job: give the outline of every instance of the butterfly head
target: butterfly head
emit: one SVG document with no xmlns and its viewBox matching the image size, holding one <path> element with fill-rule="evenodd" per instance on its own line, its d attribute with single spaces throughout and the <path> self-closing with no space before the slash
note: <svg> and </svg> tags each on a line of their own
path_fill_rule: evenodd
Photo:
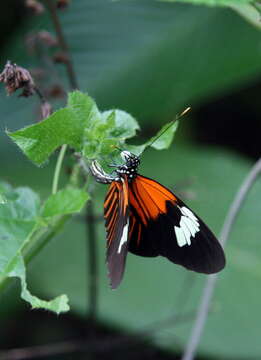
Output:
<svg viewBox="0 0 261 360">
<path fill-rule="evenodd" d="M 139 157 L 135 155 L 128 151 L 122 151 L 120 155 L 121 155 L 122 159 L 124 160 L 127 167 L 134 168 L 132 167 L 137 168 L 139 166 L 140 162 L 140 161 Z"/>
<path fill-rule="evenodd" d="M 125 164 L 118 167 L 117 171 L 116 169 L 117 174 L 121 177 L 121 175 L 126 174 L 128 177 L 129 181 L 133 180 L 136 176 L 137 172 L 137 169 L 140 163 L 140 161 L 139 157 L 135 155 L 128 151 L 122 151 L 120 155 L 125 162 Z"/>
</svg>

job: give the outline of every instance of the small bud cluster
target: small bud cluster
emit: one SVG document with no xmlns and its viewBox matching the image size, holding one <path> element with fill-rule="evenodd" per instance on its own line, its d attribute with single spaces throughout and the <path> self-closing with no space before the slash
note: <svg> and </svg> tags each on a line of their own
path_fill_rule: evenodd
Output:
<svg viewBox="0 0 261 360">
<path fill-rule="evenodd" d="M 8 95 L 10 95 L 14 92 L 19 89 L 23 89 L 23 90 L 20 96 L 28 97 L 29 96 L 33 95 L 35 92 L 35 85 L 32 77 L 29 71 L 24 68 L 21 67 L 11 63 L 12 62 L 8 61 L 7 62 L 3 71 L 0 75 L 0 82 L 4 82 Z"/>
<path fill-rule="evenodd" d="M 25 6 L 31 10 L 32 10 L 33 14 L 36 15 L 41 15 L 45 10 L 45 8 L 41 2 L 37 0 L 25 0 Z M 70 3 L 70 0 L 56 0 L 56 7 L 63 10 L 63 9 L 67 8 Z"/>
</svg>

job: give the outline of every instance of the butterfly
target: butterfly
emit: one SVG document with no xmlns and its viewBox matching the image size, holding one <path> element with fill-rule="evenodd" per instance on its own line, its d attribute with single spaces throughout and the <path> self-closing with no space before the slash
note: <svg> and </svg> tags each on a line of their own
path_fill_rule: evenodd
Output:
<svg viewBox="0 0 261 360">
<path fill-rule="evenodd" d="M 104 203 L 104 214 L 107 237 L 107 257 L 106 257 L 111 285 L 113 289 L 117 288 L 123 277 L 125 268 L 127 253 L 130 252 L 136 255 L 148 257 L 164 256 L 172 262 L 183 266 L 188 269 L 200 273 L 210 274 L 218 272 L 225 267 L 225 257 L 223 249 L 215 236 L 199 217 L 174 194 L 168 189 L 156 181 L 141 175 L 137 173 L 140 162 L 140 157 L 128 151 L 121 151 L 120 155 L 125 164 L 115 166 L 115 175 L 107 174 L 96 160 L 91 163 L 90 170 L 97 182 L 110 185 Z"/>
</svg>

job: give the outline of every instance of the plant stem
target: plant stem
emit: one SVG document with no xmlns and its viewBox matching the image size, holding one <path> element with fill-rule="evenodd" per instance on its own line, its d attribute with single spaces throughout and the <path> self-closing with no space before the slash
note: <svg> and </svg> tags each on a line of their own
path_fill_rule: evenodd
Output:
<svg viewBox="0 0 261 360">
<path fill-rule="evenodd" d="M 52 194 L 56 194 L 58 187 L 58 185 L 60 174 L 63 161 L 67 147 L 67 146 L 65 143 L 61 148 L 59 154 L 56 164 L 53 180 L 52 189 Z"/>
<path fill-rule="evenodd" d="M 36 237 L 32 242 L 32 246 L 28 250 L 27 252 L 25 248 L 25 256 L 24 254 L 25 263 L 28 264 L 45 246 L 45 245 L 61 231 L 66 223 L 72 218 L 72 215 L 64 215 L 60 217 L 56 220 L 56 221 L 52 226 L 52 227 L 49 231 L 45 231 L 45 233 L 40 236 L 35 235 L 37 236 Z M 37 243 L 36 244 L 34 248 L 33 243 Z"/>
<path fill-rule="evenodd" d="M 183 360 L 193 360 L 196 354 L 197 348 L 199 344 L 207 318 L 210 306 L 210 304 L 215 287 L 218 278 L 218 274 L 208 276 L 203 292 L 192 331 L 184 353 L 182 359 Z M 261 173 L 261 157 L 252 168 L 240 187 L 235 197 L 233 202 L 230 207 L 224 222 L 221 232 L 220 237 L 220 241 L 224 248 L 234 223 L 245 199 L 257 178 Z"/>
<path fill-rule="evenodd" d="M 97 275 L 98 271 L 97 260 L 97 240 L 94 216 L 93 206 L 90 199 L 89 204 L 86 210 L 86 214 L 87 236 L 87 249 L 88 263 L 89 265 L 87 271 L 89 274 L 89 291 L 88 295 L 89 299 L 89 317 L 92 322 L 96 321 L 95 320 L 97 309 Z M 69 48 L 64 35 L 61 23 L 57 14 L 56 6 L 53 0 L 45 0 L 47 6 L 50 13 L 60 47 L 66 56 L 66 60 L 65 65 L 71 89 L 79 89 L 77 78 L 74 69 L 71 57 L 69 53 Z M 56 177 L 54 175 L 53 194 L 56 189 L 58 185 L 55 185 Z M 58 167 L 58 159 L 56 168 Z"/>
<path fill-rule="evenodd" d="M 57 14 L 56 4 L 55 4 L 53 0 L 45 0 L 47 6 L 50 13 L 53 24 L 54 25 L 59 44 L 60 47 L 65 54 L 67 59 L 65 63 L 65 65 L 67 72 L 68 78 L 70 83 L 70 87 L 73 89 L 79 89 L 76 76 L 72 62 L 69 52 L 69 48 L 67 44 L 59 18 Z"/>
</svg>

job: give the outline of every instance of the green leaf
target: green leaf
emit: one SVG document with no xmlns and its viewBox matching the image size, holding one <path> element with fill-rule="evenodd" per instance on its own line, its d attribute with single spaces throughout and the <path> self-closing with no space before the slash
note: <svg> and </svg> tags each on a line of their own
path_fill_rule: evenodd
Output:
<svg viewBox="0 0 261 360">
<path fill-rule="evenodd" d="M 218 6 L 229 6 L 234 4 L 238 5 L 243 4 L 249 4 L 254 1 L 250 0 L 161 0 L 159 1 L 166 2 L 173 2 L 178 3 L 176 2 L 185 3 L 189 3 L 199 5 Z"/>
<path fill-rule="evenodd" d="M 139 128 L 139 126 L 137 122 L 131 115 L 126 112 L 121 110 L 116 109 L 112 110 L 106 111 L 101 114 L 101 120 L 95 122 L 91 128 L 87 128 L 85 132 L 85 143 L 83 151 L 84 156 L 90 159 L 103 157 L 109 154 L 113 151 L 113 147 L 123 144 L 124 148 L 125 146 L 124 141 L 134 136 Z"/>
<path fill-rule="evenodd" d="M 123 141 L 136 135 L 137 130 L 141 129 L 140 128 L 138 122 L 128 113 L 122 110 L 114 109 L 116 110 L 111 110 L 103 112 L 102 115 L 104 119 L 109 118 L 114 113 L 115 125 L 113 128 L 111 125 L 111 129 L 109 133 L 111 137 L 114 137 L 122 140 Z"/>
<path fill-rule="evenodd" d="M 74 91 L 68 94 L 68 107 L 72 109 L 74 114 L 81 129 L 89 128 L 96 124 L 96 123 L 101 121 L 101 115 L 94 100 L 86 94 L 79 91 Z"/>
<path fill-rule="evenodd" d="M 6 204 L 7 200 L 6 196 L 3 194 L 6 193 L 8 190 L 9 192 L 11 188 L 7 183 L 1 182 L 0 182 L 0 204 Z"/>
<path fill-rule="evenodd" d="M 246 4 L 242 3 L 236 3 L 236 2 L 232 4 L 231 3 L 230 8 L 234 10 L 243 17 L 250 23 L 256 27 L 260 30 L 261 28 L 260 16 L 261 14 L 261 4 L 253 3 Z"/>
<path fill-rule="evenodd" d="M 42 212 L 42 217 L 51 217 L 59 215 L 71 214 L 73 213 L 80 212 L 85 204 L 89 197 L 87 192 L 79 189 L 72 188 L 69 188 L 58 191 L 57 193 L 50 196 L 45 203 Z"/>
<path fill-rule="evenodd" d="M 261 29 L 260 16 L 261 10 L 261 6 L 258 1 L 246 0 L 159 0 L 163 2 L 188 3 L 197 5 L 218 6 L 225 6 L 229 7 L 234 10 L 257 28 Z"/>
<path fill-rule="evenodd" d="M 160 150 L 167 149 L 171 144 L 174 138 L 174 136 L 178 127 L 179 121 L 174 121 L 176 122 L 171 121 L 163 126 L 157 134 L 149 140 L 143 144 L 141 145 L 135 145 L 125 144 L 123 148 L 137 155 L 138 156 L 140 156 L 144 150 L 148 147 L 152 147 L 158 150 Z"/>
<path fill-rule="evenodd" d="M 55 112 L 46 119 L 34 125 L 26 127 L 20 130 L 13 132 L 8 132 L 8 134 L 15 143 L 16 143 L 29 159 L 39 165 L 45 162 L 55 149 L 64 144 L 68 144 L 77 149 L 80 149 L 81 137 L 81 128 L 77 122 L 72 111 L 65 108 Z"/>
<path fill-rule="evenodd" d="M 81 151 L 83 145 L 84 131 L 86 127 L 90 127 L 97 121 L 99 121 L 99 114 L 96 105 L 92 99 L 86 95 L 77 91 L 69 95 L 69 100 L 68 107 L 57 111 L 44 120 L 36 124 L 14 132 L 8 132 L 8 134 L 12 139 L 21 149 L 29 159 L 39 165 L 45 162 L 55 149 L 64 144 L 68 144 L 76 150 Z"/>
<path fill-rule="evenodd" d="M 0 193 L 0 204 L 5 204 L 7 201 L 4 195 Z"/>
<path fill-rule="evenodd" d="M 24 263 L 22 256 L 18 256 L 15 260 L 15 266 L 13 270 L 9 273 L 8 277 L 16 277 L 20 278 L 21 282 L 21 297 L 26 301 L 32 305 L 32 309 L 40 309 L 38 308 L 49 310 L 59 314 L 63 312 L 67 312 L 70 309 L 68 303 L 68 297 L 65 295 L 61 295 L 49 301 L 39 299 L 38 297 L 32 295 L 29 291 L 27 287 L 26 278 L 26 271 Z"/>
<path fill-rule="evenodd" d="M 147 142 L 146 141 L 146 146 L 150 146 L 158 150 L 160 150 L 167 149 L 171 144 L 173 140 L 175 134 L 178 127 L 179 122 L 177 121 L 173 122 L 173 121 L 164 125 L 158 133 Z"/>
<path fill-rule="evenodd" d="M 47 118 L 39 123 L 14 132 L 9 132 L 8 134 L 27 156 L 31 160 L 39 165 L 46 161 L 55 149 L 64 144 L 68 144 L 76 150 L 81 152 L 88 158 L 95 158 L 106 155 L 112 151 L 112 147 L 135 135 L 139 126 L 136 120 L 129 114 L 120 110 L 111 110 L 100 113 L 93 99 L 77 90 L 68 95 L 68 107 L 57 111 Z"/>
<path fill-rule="evenodd" d="M 140 156 L 146 148 L 147 147 L 146 142 L 145 144 L 139 145 L 134 145 L 126 144 L 125 148 L 124 149 L 129 151 L 134 154 L 138 156 Z"/>
<path fill-rule="evenodd" d="M 30 293 L 27 287 L 26 280 L 26 272 L 22 252 L 26 245 L 29 243 L 32 236 L 39 228 L 40 199 L 37 194 L 28 188 L 21 188 L 13 189 L 9 186 L 1 184 L 0 187 L 5 189 L 4 195 L 7 201 L 5 204 L 0 204 L 0 274 L 1 284 L 7 277 L 18 277 L 21 281 L 21 297 L 30 303 L 33 308 L 45 308 L 59 313 L 68 310 L 68 298 L 64 295 L 60 296 L 50 301 L 41 300 Z"/>
</svg>

